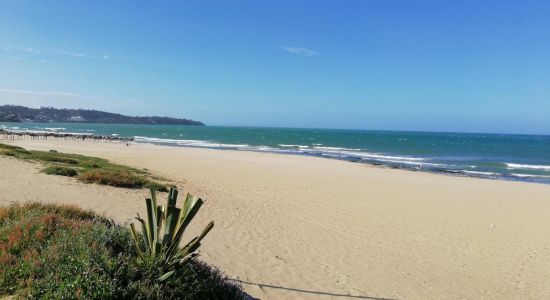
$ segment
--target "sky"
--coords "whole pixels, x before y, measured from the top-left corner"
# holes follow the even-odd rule
[[[96,109],[132,115],[156,115],[189,118],[202,121],[209,125],[299,127],[550,134],[550,1],[394,1],[300,0],[256,1],[46,1],[0,0],[0,104],[16,104],[34,107],[83,108]]]

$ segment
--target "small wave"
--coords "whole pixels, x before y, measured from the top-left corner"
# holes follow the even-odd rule
[[[272,152],[291,153],[299,153],[299,151],[295,151],[288,149],[282,149],[274,148],[267,146],[253,146],[245,145],[247,146],[241,146],[236,148],[239,150],[253,151],[266,152]]]
[[[393,164],[402,164],[416,166],[420,167],[421,165],[424,166],[436,166],[440,167],[446,165],[441,164],[431,163],[426,163],[414,161],[405,160],[393,159],[386,159],[378,158],[373,160],[377,162],[381,162]],[[373,159],[364,159],[362,159],[368,161]]]
[[[302,145],[286,144],[279,144],[280,147],[291,148],[301,148],[306,149],[304,148],[308,148],[310,147],[306,145]]]
[[[462,172],[466,174],[476,175],[489,176],[495,176],[499,174],[492,172],[472,171],[464,170],[463,170]]]
[[[511,176],[522,178],[550,178],[550,176],[546,175],[540,175],[528,174],[512,173]]]
[[[49,131],[53,131],[55,132],[60,131],[64,131],[67,129],[65,128],[60,128],[62,127],[57,128],[53,127],[45,127],[44,129]]]
[[[198,147],[209,148],[231,148],[236,149],[250,147],[246,144],[229,144],[217,143],[208,141],[196,140],[186,140],[172,139],[152,138],[140,136],[135,136],[134,139],[137,142],[155,143],[164,144],[172,144],[180,146]]]
[[[536,165],[520,164],[510,163],[506,163],[507,168],[510,169],[516,169],[535,170],[539,170],[550,171],[550,166],[544,165]]]
[[[340,147],[324,147],[316,146],[312,148],[300,147],[302,145],[283,145],[286,146],[294,146],[299,148],[300,153],[307,154],[319,155],[337,158],[354,158],[366,161],[373,161],[394,163],[401,164],[417,165],[426,160],[425,158],[398,156],[385,155],[361,151],[361,149],[357,149]],[[438,164],[434,164],[434,166],[445,166]]]
[[[325,151],[325,152],[334,154],[338,154],[348,156],[353,156],[361,158],[365,160],[373,160],[382,161],[386,160],[397,161],[404,161],[413,162],[417,164],[427,159],[422,158],[410,157],[397,156],[385,155],[370,153],[366,152],[344,151]]]
[[[342,147],[331,147],[319,146],[315,146],[314,149],[322,150],[337,151],[343,150],[346,151],[360,151],[361,149],[344,148]]]

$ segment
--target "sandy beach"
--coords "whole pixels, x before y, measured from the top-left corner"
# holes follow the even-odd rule
[[[550,185],[450,176],[384,168],[322,158],[238,151],[169,147],[145,144],[126,145],[121,143],[35,141],[25,140],[12,143],[29,149],[58,151],[96,156],[138,168],[144,168],[174,181],[180,189],[201,196],[206,202],[192,228],[195,233],[213,218],[217,225],[204,242],[201,254],[202,259],[219,267],[231,277],[241,282],[248,293],[262,299],[507,299],[539,299],[550,297]],[[75,179],[39,174],[39,165],[0,156],[0,204],[5,205],[12,201],[42,201],[72,203],[104,213],[119,222],[128,221],[143,209],[146,190],[132,190],[79,183]]]

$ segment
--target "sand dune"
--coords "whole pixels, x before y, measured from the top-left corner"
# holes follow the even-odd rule
[[[20,141],[15,144],[31,149],[56,150],[104,157],[116,162],[147,169],[176,181],[181,188],[200,196],[207,201],[193,227],[197,231],[213,218],[217,225],[204,243],[202,255],[203,259],[222,268],[231,277],[242,282],[247,292],[262,299],[360,299],[383,298],[414,299],[501,299],[550,298],[550,185],[476,179],[380,168],[354,163],[319,158],[262,153],[167,147],[143,144],[125,145],[116,143]],[[0,157],[0,202],[32,200],[71,202],[103,212],[121,222],[131,219],[137,210],[142,208],[145,191],[120,189],[79,183],[73,179],[39,174],[35,164]]]

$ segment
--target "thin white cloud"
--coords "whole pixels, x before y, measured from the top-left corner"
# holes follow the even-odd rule
[[[50,106],[62,108],[98,108],[106,103],[113,102],[117,101],[109,101],[103,98],[89,95],[84,95],[79,93],[63,91],[40,90],[18,89],[0,88],[0,105],[6,104],[27,106],[28,107],[35,107]]]
[[[17,50],[24,52],[35,54],[40,54],[43,52],[39,50],[38,50],[28,47],[18,47]]]
[[[318,54],[319,53],[315,51],[310,49],[304,48],[295,47],[287,46],[283,46],[282,49],[283,50],[289,53],[298,55],[307,56],[313,56]]]
[[[75,57],[90,57],[87,55],[82,53],[78,53],[63,51],[55,51],[54,53],[59,55]]]
[[[16,46],[8,45],[0,49],[6,51],[10,51],[22,53],[26,53],[38,55],[45,54],[63,56],[78,58],[96,59],[100,59],[107,60],[111,57],[107,55],[96,56],[83,53],[70,51],[52,50],[48,49],[44,50],[41,50],[29,47]]]
[[[79,97],[80,95],[81,94],[67,92],[47,91],[40,91],[24,90],[4,89],[0,89],[0,94],[14,95],[29,96],[44,96],[65,97]]]
[[[126,99],[113,99],[78,93],[74,92],[20,89],[0,88],[0,105],[18,105],[37,108],[41,107],[72,108],[76,109],[81,108],[87,109],[114,110],[133,109],[137,106],[147,103],[136,99],[124,100]]]
[[[33,48],[27,47],[20,47],[22,46],[17,47],[10,45],[7,46],[3,46],[5,47],[1,48],[5,51],[10,51],[23,52],[33,54],[42,54],[42,51]]]

